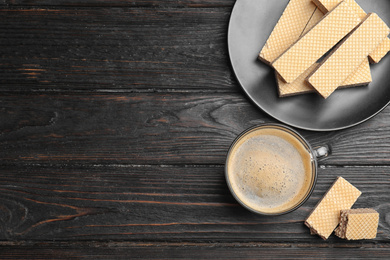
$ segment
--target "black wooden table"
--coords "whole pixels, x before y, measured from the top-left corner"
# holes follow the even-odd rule
[[[0,259],[76,259],[80,258],[101,259],[136,258],[155,259],[190,258],[205,259],[258,258],[390,258],[390,107],[372,119],[353,128],[330,132],[299,131],[313,146],[329,144],[332,154],[320,162],[318,183],[311,198],[299,209],[292,213],[277,217],[264,217],[251,213],[238,205],[228,190],[224,177],[224,163],[227,149],[236,136],[246,128],[264,122],[278,122],[252,104],[242,91],[233,74],[227,51],[227,27],[234,0],[136,0],[132,1],[114,0],[0,0],[0,245]],[[326,241],[310,234],[303,221],[337,176],[343,176],[364,193],[353,207],[372,207],[381,214],[377,238],[373,240],[348,241],[332,236]]]

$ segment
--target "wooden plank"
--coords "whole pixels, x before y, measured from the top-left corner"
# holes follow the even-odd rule
[[[205,163],[221,163],[230,143],[240,131],[254,123],[263,114],[241,98],[230,95],[221,95],[145,94],[131,94],[127,95],[84,95],[74,96],[52,95],[2,96],[2,133],[1,140],[3,145],[2,154],[3,162],[24,160],[43,161],[84,161],[132,162],[137,164],[152,163],[197,163],[198,158]],[[234,115],[233,111],[244,107],[242,113]],[[229,115],[229,119],[223,118],[224,114]]]
[[[19,161],[54,162],[61,163],[71,161],[75,163],[122,163],[145,164],[176,163],[194,164],[201,163],[223,163],[226,152],[231,142],[240,131],[254,123],[259,123],[266,119],[262,113],[242,97],[230,94],[157,94],[95,95],[20,95],[2,96],[1,111],[2,120],[0,141],[2,146],[0,153],[1,162]]]
[[[60,167],[28,165],[0,167],[0,239],[14,241],[105,241],[109,240],[132,241],[177,242],[217,242],[250,243],[254,242],[275,243],[325,243],[320,237],[311,235],[309,230],[302,222],[338,176],[342,176],[362,191],[362,195],[355,204],[354,208],[367,207],[376,209],[380,214],[380,222],[377,238],[373,240],[350,242],[350,245],[356,245],[388,243],[390,232],[390,221],[388,217],[390,193],[389,194],[390,181],[388,167],[326,167],[319,170],[318,182],[310,199],[299,209],[286,215],[275,217],[259,216],[239,206],[230,193],[225,182],[223,167],[192,166],[115,166],[73,167],[68,166]],[[332,235],[326,243],[344,245],[349,243]]]
[[[227,151],[232,142],[241,131],[254,125],[266,122],[277,122],[250,103],[243,95],[224,93],[209,94],[205,93],[173,93],[169,94],[157,93],[101,94],[56,94],[50,95],[37,93],[24,95],[2,94],[0,106],[0,143],[0,163],[25,162],[75,163],[122,164],[207,164],[220,165],[224,164]],[[388,108],[369,121],[356,127],[340,131],[323,133],[299,131],[314,147],[325,144],[331,146],[331,156],[320,161],[320,165],[389,165],[390,157],[390,144],[388,120],[390,116],[390,108]]]
[[[101,0],[61,0],[57,1],[49,0],[2,0],[13,6],[64,6],[87,7],[198,7],[196,8],[203,7],[230,7],[236,2],[233,0],[165,0],[161,1],[155,0],[147,1],[149,0],[130,0],[132,1],[120,0],[107,1]]]
[[[227,51],[226,35],[231,8],[189,8],[173,9],[107,8],[57,9],[0,9],[0,46],[2,46],[2,54],[0,58],[0,90],[14,91],[27,89],[34,90],[109,90],[116,89],[130,91],[192,90],[236,92],[240,90],[231,69]]]
[[[361,245],[358,247],[347,244],[343,247],[338,246],[333,248],[327,244],[323,244],[316,248],[313,247],[318,245],[305,244],[301,245],[291,244],[271,244],[253,243],[249,244],[229,243],[218,244],[212,243],[195,243],[197,244],[185,243],[176,244],[168,243],[124,243],[119,242],[103,243],[95,242],[72,244],[59,242],[55,244],[46,242],[37,244],[18,246],[6,246],[2,247],[2,257],[9,259],[130,259],[234,259],[257,259],[261,256],[267,256],[267,259],[335,259],[388,259],[390,256],[390,251],[388,246],[372,246],[365,247]]]

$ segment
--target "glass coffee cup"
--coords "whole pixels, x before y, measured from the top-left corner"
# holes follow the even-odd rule
[[[327,156],[329,149],[325,146],[314,149],[308,143],[301,135],[291,128],[278,124],[262,124],[250,128],[246,130],[237,137],[230,147],[226,160],[225,171],[225,175],[228,186],[235,199],[243,206],[249,210],[256,213],[266,215],[281,215],[292,211],[300,207],[310,196],[314,188],[317,178],[317,158]]]

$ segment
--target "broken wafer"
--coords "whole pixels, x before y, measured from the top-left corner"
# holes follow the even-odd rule
[[[274,28],[271,34],[267,40],[259,55],[259,59],[263,61],[268,64],[271,63],[295,42],[301,35],[313,14],[317,9],[314,3],[310,0],[291,0],[288,4],[278,22]]]
[[[340,217],[340,223],[339,227],[335,231],[335,235],[341,238],[351,240],[368,239],[372,239],[376,237],[379,220],[379,213],[373,209],[365,208],[361,209],[353,209],[341,210]]]
[[[361,194],[359,190],[343,178],[339,176],[334,183],[317,205],[306,220],[305,225],[309,227],[311,231],[318,235],[325,240],[330,236],[339,223],[340,210],[345,209],[350,209],[357,199]]]
[[[373,13],[369,13],[366,17],[348,36],[335,47],[331,54],[326,57],[322,62],[308,78],[308,82],[326,99],[351,73],[355,71],[358,67],[377,46],[386,38],[390,31],[386,24],[381,20],[379,16]]]
[[[390,40],[389,38],[385,38],[369,56],[370,61],[373,63],[378,63],[390,50]],[[322,12],[326,13],[330,10],[331,10],[338,4],[343,0],[312,0]],[[349,5],[362,20],[366,17],[367,13],[353,0],[345,0]]]
[[[281,76],[285,82],[290,83],[292,82],[303,73],[333,47],[354,28],[359,24],[360,20],[359,18],[346,2],[342,2],[329,12],[311,29],[296,42],[272,63],[272,65]]]

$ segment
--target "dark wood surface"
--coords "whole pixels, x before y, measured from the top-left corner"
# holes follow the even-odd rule
[[[118,259],[122,258],[167,259],[296,258],[304,259],[345,258],[390,259],[390,107],[374,118],[353,128],[331,132],[298,131],[314,146],[328,144],[332,155],[320,161],[318,182],[310,199],[295,212],[277,217],[264,217],[249,212],[237,204],[227,188],[224,177],[224,162],[228,146],[241,131],[260,122],[277,122],[253,105],[238,85],[229,62],[226,39],[228,21],[234,2],[221,0],[109,1],[0,0],[0,259]],[[346,241],[333,236],[326,241],[310,234],[303,221],[337,176],[343,176],[363,192],[354,207],[372,207],[381,214],[377,238],[372,240]]]

